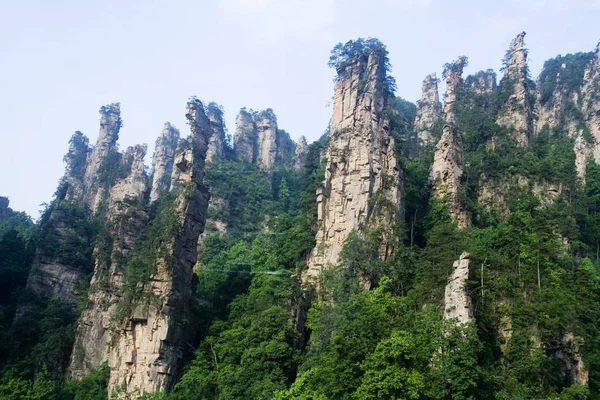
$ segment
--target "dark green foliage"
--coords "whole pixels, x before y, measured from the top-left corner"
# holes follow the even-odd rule
[[[579,52],[574,54],[568,54],[564,56],[559,55],[556,57],[545,61],[539,80],[541,87],[541,96],[540,100],[543,105],[549,102],[552,96],[556,91],[560,91],[568,95],[582,86],[585,69],[588,65],[594,54],[593,52]]]

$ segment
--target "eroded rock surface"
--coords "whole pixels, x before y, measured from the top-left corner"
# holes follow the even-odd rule
[[[306,283],[314,280],[325,266],[337,263],[344,241],[353,230],[361,236],[370,228],[377,226],[378,222],[392,224],[402,216],[402,176],[394,150],[395,142],[389,131],[389,122],[383,113],[386,103],[384,59],[370,52],[367,57],[361,58],[339,70],[335,85],[333,113],[331,121],[325,180],[317,192],[318,219],[320,227],[316,237],[316,246],[311,253],[304,279]],[[391,252],[390,243],[384,238],[382,242],[382,258]],[[380,201],[374,201],[376,194]]]
[[[439,100],[438,87],[438,81],[435,73],[427,75],[423,82],[421,99],[417,103],[417,110],[415,122],[415,130],[422,145],[427,145],[432,144],[435,140],[432,133],[433,128],[437,121],[441,118],[442,112],[441,104]]]
[[[175,154],[180,135],[179,130],[168,122],[165,124],[161,134],[157,140],[155,145],[155,149],[152,161],[152,183],[150,197],[150,201],[154,202],[161,196],[169,191],[170,187],[172,173]]]
[[[94,251],[95,267],[89,290],[87,304],[81,315],[71,357],[70,370],[73,378],[82,378],[107,359],[107,345],[110,340],[112,318],[120,295],[119,290],[123,282],[134,241],[147,221],[147,212],[144,206],[144,200],[147,183],[147,178],[144,168],[144,158],[147,148],[139,145],[128,148],[121,161],[123,168],[130,171],[123,179],[118,180],[109,192],[107,210],[105,217],[105,235],[97,240],[98,244]]]
[[[453,263],[453,271],[445,288],[444,305],[444,318],[448,320],[454,319],[463,324],[469,323],[473,319],[472,303],[466,287],[469,276],[469,272],[470,256],[468,252],[463,252],[458,260]]]
[[[193,99],[188,103],[186,116],[190,124],[192,134],[179,147],[175,160],[175,166],[179,171],[173,206],[169,210],[173,212],[176,223],[172,234],[157,254],[153,264],[155,269],[148,282],[143,283],[144,296],[132,302],[129,314],[117,323],[109,348],[108,361],[110,371],[109,394],[114,393],[116,387],[122,387],[127,393],[138,391],[140,394],[171,389],[179,373],[183,357],[189,346],[189,341],[194,334],[191,323],[193,319],[189,306],[192,293],[193,268],[196,262],[198,238],[204,227],[209,197],[208,189],[203,183],[205,159],[212,130],[202,104],[199,100]]]
[[[234,136],[234,149],[237,156],[238,160],[253,163],[256,161],[256,151],[258,134],[257,131],[253,116],[249,112],[242,108],[236,119],[236,128]]]
[[[209,120],[212,131],[212,135],[210,139],[206,158],[206,162],[215,162],[223,157],[225,145],[225,125],[223,119],[223,112],[221,107],[215,103],[210,103],[207,108],[207,116]]]
[[[448,65],[444,73],[447,89],[444,99],[443,116],[443,128],[442,135],[435,148],[434,159],[430,175],[430,179],[433,185],[433,195],[447,203],[451,218],[456,221],[459,227],[469,227],[471,218],[460,202],[459,195],[460,179],[462,175],[464,166],[463,152],[461,135],[456,126],[456,105],[460,91],[463,90],[462,72],[466,62],[466,57],[461,57],[456,61]]]

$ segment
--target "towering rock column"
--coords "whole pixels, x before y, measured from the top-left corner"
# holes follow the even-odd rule
[[[147,221],[147,213],[143,203],[147,180],[143,161],[147,149],[145,145],[128,148],[121,161],[123,168],[130,171],[123,179],[118,180],[109,192],[105,224],[106,234],[98,240],[94,253],[95,267],[88,295],[88,301],[80,319],[71,358],[70,370],[73,378],[82,378],[107,359],[107,344],[110,338],[111,321],[120,295],[119,290],[123,282],[126,269],[134,241]]]
[[[463,90],[462,72],[467,60],[465,56],[448,65],[444,72],[447,88],[444,100],[444,122],[442,135],[436,146],[430,178],[433,184],[433,192],[435,197],[446,200],[451,218],[456,221],[459,227],[466,227],[470,225],[470,217],[460,204],[459,195],[460,180],[463,170],[463,153],[461,136],[456,127],[456,105],[458,93]]]
[[[234,149],[237,156],[238,160],[253,163],[256,161],[256,151],[258,134],[253,116],[243,108],[236,118],[236,128],[234,138]]]
[[[533,126],[532,99],[528,82],[527,71],[527,51],[524,46],[524,42],[525,32],[522,32],[512,41],[504,61],[505,74],[500,83],[509,96],[499,113],[497,119],[499,125],[508,127],[514,129],[515,139],[520,146],[528,146],[532,131]]]
[[[320,227],[316,237],[316,245],[309,258],[304,281],[313,282],[324,267],[337,262],[345,240],[353,230],[360,235],[380,224],[394,225],[395,221],[402,218],[402,176],[394,150],[395,142],[389,131],[389,122],[382,111],[387,103],[385,62],[380,52],[370,50],[348,62],[343,68],[339,69],[335,85],[333,115],[331,121],[329,143],[326,156],[327,162],[325,180],[317,191],[318,220]],[[389,243],[385,237],[382,241],[382,258],[391,252]]]
[[[118,154],[117,143],[122,122],[120,115],[120,103],[114,103],[100,108],[100,129],[97,141],[90,155],[89,155],[84,177],[85,203],[94,213],[105,194],[106,189],[104,172],[113,164],[118,161]]]
[[[117,324],[109,349],[108,360],[110,370],[109,395],[119,386],[129,393],[139,390],[140,394],[171,389],[179,373],[183,357],[189,347],[189,341],[194,334],[191,324],[193,317],[189,308],[192,291],[193,268],[196,262],[198,238],[204,227],[209,197],[208,188],[203,184],[205,159],[212,130],[202,103],[195,98],[188,102],[186,115],[191,128],[191,134],[181,146],[175,160],[175,166],[179,170],[178,183],[174,193],[174,205],[164,211],[173,213],[173,232],[156,252],[153,263],[154,271],[148,282],[139,282],[145,294],[130,306],[131,313]]]
[[[422,145],[428,145],[432,143],[434,139],[432,135],[432,130],[435,123],[441,116],[442,109],[439,99],[437,78],[435,73],[426,76],[423,82],[421,99],[417,103],[417,110],[415,122],[415,130]]]
[[[294,164],[294,169],[299,170],[303,168],[305,164],[308,150],[308,146],[306,138],[302,135],[298,140],[295,151]]]
[[[471,321],[473,316],[472,305],[466,286],[469,276],[470,255],[464,251],[458,260],[453,263],[453,271],[445,288],[444,307],[444,319],[455,319],[459,322],[465,324]]]
[[[258,136],[257,155],[257,163],[260,168],[269,171],[274,167],[277,153],[277,121],[270,109],[258,114],[255,123]]]
[[[209,103],[207,110],[207,114],[212,130],[212,135],[210,139],[208,150],[206,158],[206,162],[213,162],[223,157],[225,142],[225,127],[223,119],[223,112],[220,106],[215,103]]]
[[[63,185],[62,191],[59,189],[58,197],[67,201],[82,202],[84,193],[83,182],[86,166],[89,150],[89,139],[77,130],[72,136],[69,142],[69,149],[64,158],[66,165],[65,173],[62,181]]]
[[[162,132],[156,142],[152,163],[152,183],[150,197],[150,201],[153,202],[170,189],[171,176],[173,169],[173,164],[178,141],[179,141],[179,130],[166,121]]]

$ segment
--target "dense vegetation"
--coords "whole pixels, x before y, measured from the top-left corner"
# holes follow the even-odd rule
[[[418,149],[413,127],[415,105],[390,94],[386,110],[404,172],[406,221],[396,233],[396,252],[384,262],[378,258],[378,232],[349,236],[338,265],[324,272],[317,293],[305,294],[298,278],[314,245],[317,222],[314,192],[325,174],[327,135],[310,145],[306,164],[299,172],[285,159],[270,174],[237,159],[229,148],[222,159],[207,166],[206,175],[213,199],[196,272],[194,307],[200,317],[195,352],[173,392],[142,396],[146,400],[255,399],[453,399],[546,399],[569,400],[600,399],[600,166],[590,161],[585,185],[576,176],[572,140],[559,128],[539,131],[528,148],[518,147],[509,130],[494,123],[504,101],[506,81],[492,94],[475,90],[478,78],[496,78],[491,70],[466,78],[456,109],[458,130],[462,133],[465,158],[461,197],[473,219],[473,227],[458,230],[443,201],[430,198],[428,177],[434,149]],[[2,323],[0,399],[105,400],[108,370],[105,364],[82,380],[66,381],[65,372],[77,316],[55,300],[28,301],[23,290],[36,249],[68,263],[77,263],[91,269],[93,241],[103,240],[97,224],[72,204],[55,202],[48,210],[61,209],[76,236],[56,239],[52,230],[40,231],[26,215],[12,211],[4,198],[0,198],[0,314]],[[464,250],[470,253],[473,270],[468,286],[476,323],[460,325],[444,320],[441,307],[444,290],[453,263]],[[147,279],[147,254],[156,249],[171,229],[168,198],[150,212],[151,221],[138,240],[123,290],[135,291],[137,281]],[[390,69],[385,48],[375,38],[336,45],[329,64],[341,73],[351,62],[364,62],[368,52],[385,59],[386,72]],[[569,91],[577,84],[587,53],[547,61],[541,80],[544,93],[555,90],[555,71],[562,62],[572,62],[573,77],[563,81]],[[574,383],[567,364],[569,337],[573,338],[589,373],[589,388]],[[31,304],[28,313],[11,327],[18,303]],[[371,290],[361,289],[361,276],[377,277]],[[483,188],[494,195],[489,205],[480,198]],[[432,134],[441,135],[439,123]],[[275,119],[271,109],[265,115]]]

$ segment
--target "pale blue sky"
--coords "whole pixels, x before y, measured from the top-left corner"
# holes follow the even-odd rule
[[[140,142],[151,145],[146,160],[149,164],[153,144],[165,121],[170,121],[187,134],[184,118],[185,101],[192,95],[224,105],[228,129],[232,132],[238,108],[274,108],[281,126],[295,139],[304,134],[311,141],[320,136],[330,120],[333,72],[326,66],[330,49],[338,42],[368,36],[379,38],[388,48],[399,95],[414,102],[419,98],[422,79],[428,73],[441,71],[443,64],[463,54],[471,59],[466,74],[489,68],[497,70],[510,41],[519,32],[525,30],[532,74],[537,77],[544,60],[559,54],[592,50],[600,38],[600,0],[442,0],[198,0],[194,1],[72,0],[0,0],[0,195],[9,196],[13,208],[38,216],[39,203],[49,202],[64,168],[62,161],[70,135],[80,129],[94,144],[98,130],[98,108],[107,103],[120,101],[124,123],[120,140],[121,148]]]

